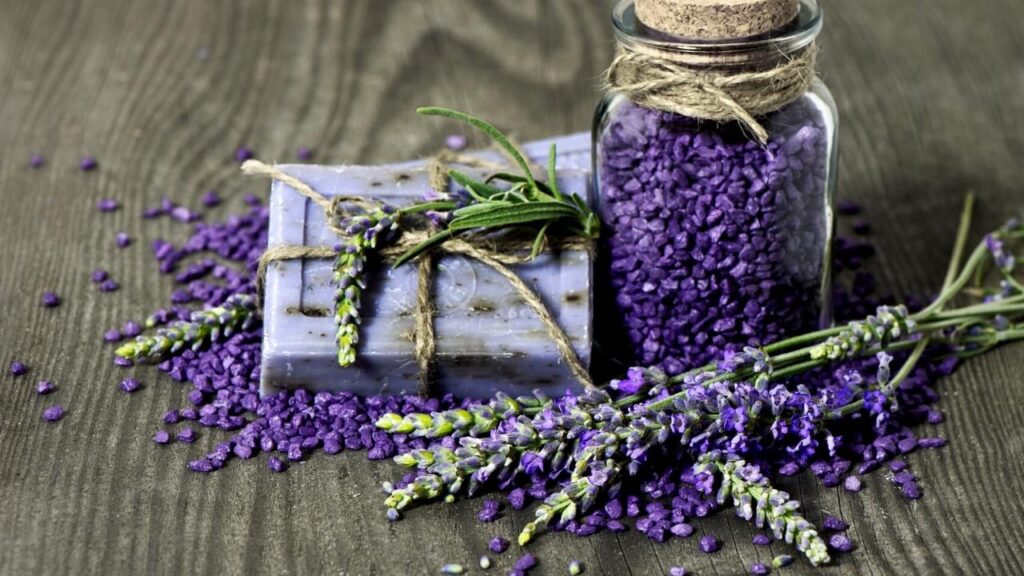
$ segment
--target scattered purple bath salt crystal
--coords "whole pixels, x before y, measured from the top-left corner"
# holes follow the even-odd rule
[[[108,343],[114,343],[122,341],[124,337],[119,329],[112,329],[104,332],[103,339]]]
[[[132,361],[122,357],[118,356],[114,358],[113,364],[114,364],[120,367],[128,367],[133,366]]]
[[[93,171],[98,168],[99,164],[96,158],[89,156],[85,156],[80,160],[79,165],[79,169],[84,172],[89,172]]]
[[[97,209],[101,212],[111,212],[116,211],[121,207],[118,201],[112,198],[104,198],[97,201]]]
[[[845,531],[848,527],[848,523],[837,517],[832,515],[828,515],[823,519],[822,528],[825,531],[840,532]]]
[[[117,282],[113,280],[108,278],[98,284],[98,289],[102,292],[114,292],[119,290],[120,286]]]
[[[161,445],[169,444],[171,440],[169,432],[165,430],[159,430],[154,434],[153,439],[154,443]]]
[[[496,536],[490,540],[488,547],[490,551],[496,554],[500,554],[507,550],[509,545],[509,541],[505,538],[500,536]]]
[[[856,493],[860,491],[863,487],[861,479],[855,475],[849,475],[844,481],[843,486],[847,491]]]
[[[479,512],[477,517],[482,522],[494,522],[498,517],[500,506],[498,501],[490,499],[484,500],[482,508]]]
[[[132,241],[131,237],[127,233],[123,232],[117,232],[115,235],[115,243],[117,247],[122,248],[126,248],[131,245]]]
[[[854,233],[862,236],[870,234],[870,224],[866,220],[860,219],[854,223],[852,228]]]
[[[304,162],[312,160],[314,155],[314,151],[310,147],[304,146],[300,146],[296,151],[296,158],[299,160]]]
[[[284,461],[279,458],[275,456],[271,456],[267,462],[267,466],[272,472],[279,473],[286,471],[287,466]]]
[[[800,471],[800,467],[797,463],[793,462],[787,462],[778,471],[780,475],[785,476],[792,476],[796,474]]]
[[[604,332],[622,337],[624,346],[632,349],[634,365],[657,366],[672,375],[720,358],[725,354],[815,328],[830,316],[821,293],[829,267],[825,261],[831,233],[830,211],[827,205],[830,134],[823,111],[809,98],[802,98],[769,117],[772,133],[766,147],[749,138],[738,126],[727,126],[645,108],[621,98],[610,104],[598,135],[598,160],[601,216],[609,233],[602,233],[602,249],[607,256],[611,288],[606,305],[618,313]]]
[[[34,169],[38,169],[44,166],[46,162],[45,157],[39,154],[35,154],[30,157],[29,162],[29,166]]]
[[[445,141],[445,145],[449,150],[456,151],[461,151],[465,149],[467,145],[467,139],[465,135],[461,134],[451,134],[446,137]]]
[[[44,380],[37,383],[36,388],[37,394],[42,395],[46,395],[51,393],[56,390],[56,386],[52,382],[47,380]]]
[[[721,547],[722,543],[715,535],[706,535],[701,538],[699,542],[699,549],[705,553],[713,553],[718,551]]]
[[[199,459],[189,462],[189,469],[194,472],[203,473],[205,474],[214,471],[214,466],[210,460],[206,458]]]
[[[176,437],[179,442],[191,444],[195,441],[197,437],[196,433],[194,429],[190,427],[186,427],[179,431]]]
[[[537,559],[530,553],[526,553],[518,559],[517,559],[514,565],[514,569],[524,572],[528,571],[537,565]]]
[[[694,529],[692,525],[684,522],[673,524],[669,530],[674,536],[682,538],[686,538],[690,536],[694,533]]]
[[[940,437],[929,437],[927,438],[921,438],[917,440],[917,445],[922,448],[927,449],[932,449],[944,447],[947,443],[947,439]]]
[[[889,466],[890,470],[895,473],[901,472],[907,468],[907,464],[906,461],[897,459],[890,461]]]
[[[216,190],[207,190],[203,195],[201,199],[201,203],[206,207],[210,208],[219,205],[221,202],[221,198]]]
[[[834,534],[828,538],[828,544],[830,548],[838,552],[845,553],[852,551],[853,547],[852,541],[845,534]]]
[[[136,322],[132,321],[127,321],[122,329],[122,332],[126,338],[127,337],[133,338],[141,334],[142,330],[141,325]]]
[[[141,215],[143,219],[154,219],[164,214],[164,212],[161,208],[155,207],[144,209]]]
[[[130,394],[135,392],[140,389],[140,385],[136,378],[131,377],[127,377],[120,382],[119,387],[123,392]]]
[[[9,370],[12,375],[16,377],[21,376],[27,373],[29,369],[27,365],[19,361],[12,361],[9,366]]]
[[[41,302],[44,307],[51,308],[59,306],[61,302],[60,298],[55,292],[49,291],[45,291],[42,295]]]
[[[752,539],[752,543],[756,546],[769,546],[772,542],[772,538],[764,534],[755,534]]]
[[[46,408],[43,412],[42,417],[43,421],[52,422],[56,422],[62,419],[65,415],[65,410],[62,405],[58,404]]]
[[[92,282],[98,284],[108,279],[109,278],[109,274],[106,270],[102,269],[96,269],[91,273],[90,278]]]
[[[912,500],[920,499],[922,497],[922,493],[916,481],[911,481],[913,482],[908,482],[902,485],[901,490],[904,496],[905,497]]]
[[[251,159],[255,157],[254,151],[250,148],[246,146],[241,146],[235,150],[234,155],[235,160],[240,163]]]
[[[200,218],[199,215],[192,212],[188,209],[182,206],[177,206],[172,208],[169,213],[170,217],[178,221],[187,223],[196,221]]]
[[[668,575],[671,576],[688,576],[688,572],[686,568],[681,566],[674,566],[669,568]]]
[[[752,564],[750,570],[751,574],[758,576],[764,576],[770,574],[770,567],[764,563],[758,562]]]

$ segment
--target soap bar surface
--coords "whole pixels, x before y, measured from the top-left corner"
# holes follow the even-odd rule
[[[411,264],[397,269],[382,261],[370,266],[362,303],[362,319],[356,364],[343,368],[338,365],[335,339],[333,261],[309,259],[273,262],[268,268],[265,287],[262,390],[266,395],[279,389],[346,390],[364,394],[417,392],[419,385],[418,366],[414,358],[412,340],[418,268]],[[434,291],[437,374],[434,391],[466,397],[487,397],[498,391],[520,395],[539,388],[553,395],[580,388],[559,355],[545,327],[504,278],[484,264],[461,256],[443,255],[435,259]],[[590,362],[592,332],[592,261],[588,251],[545,252],[532,262],[512,267],[540,296],[570,339],[584,366]],[[377,167],[280,166],[325,196],[348,195],[371,197],[399,206],[417,202],[429,189],[424,161]],[[286,185],[274,181],[270,205],[270,245],[335,246],[339,241],[327,227],[322,209]],[[578,135],[566,142],[561,166],[589,164],[589,136]],[[561,168],[558,180],[563,189],[589,198],[589,172]],[[523,146],[533,161],[544,162],[549,141]]]

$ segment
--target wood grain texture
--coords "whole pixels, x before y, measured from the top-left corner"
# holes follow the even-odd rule
[[[512,535],[529,513],[507,514],[494,525],[477,522],[478,500],[420,508],[396,525],[383,521],[379,484],[397,473],[391,465],[368,463],[361,454],[321,455],[278,476],[256,463],[234,464],[209,477],[188,473],[185,463],[213,446],[219,435],[203,430],[198,445],[156,448],[149,439],[167,408],[183,405],[186,390],[147,368],[136,371],[146,388],[129,398],[116,389],[120,377],[99,334],[166,302],[172,283],[155,272],[146,244],[158,237],[182,239],[188,231],[180,224],[140,221],[138,213],[167,195],[191,206],[211,187],[231,199],[221,212],[240,210],[243,192],[262,193],[264,186],[239,177],[231,155],[237,145],[249,144],[266,160],[290,160],[297,145],[313,146],[324,163],[363,163],[404,159],[432,152],[452,125],[413,117],[417,104],[445,104],[481,114],[525,139],[589,128],[599,74],[612,55],[608,1],[390,0],[150,0],[0,0],[0,367],[20,358],[33,367],[27,378],[0,377],[0,574],[434,574],[445,561],[474,564],[493,534]],[[881,284],[897,294],[924,294],[940,283],[963,191],[970,187],[981,195],[979,226],[990,227],[1024,206],[1024,30],[1024,5],[1015,0],[978,0],[966,11],[961,0],[828,0],[821,69],[843,112],[841,194],[865,203],[875,230]],[[782,483],[802,501],[812,521],[832,512],[850,521],[857,551],[820,571],[799,562],[784,574],[1011,574],[1024,572],[1024,535],[1019,494],[1024,493],[1024,350],[1013,346],[972,363],[941,384],[950,448],[914,454],[909,461],[922,478],[925,499],[907,503],[880,473],[867,477],[865,492],[854,496],[805,476]],[[697,574],[738,575],[786,547],[754,548],[751,527],[726,513],[702,521],[699,530],[722,536],[727,546],[713,557],[696,552],[696,539],[657,545],[634,533],[583,538],[546,535],[532,549],[544,561],[537,574],[564,574],[567,559],[582,559],[589,574],[665,574],[672,565],[685,565]],[[124,288],[116,294],[99,294],[87,279],[95,267],[107,267]],[[54,426],[40,422],[41,410],[55,401],[69,407],[68,417]],[[52,311],[37,305],[43,289],[58,290],[66,304]],[[94,202],[109,195],[125,204],[116,214],[98,214]],[[98,157],[102,168],[88,175],[76,171],[77,160],[87,153]],[[50,378],[60,387],[53,397],[36,397],[33,383]],[[129,250],[114,250],[114,233],[122,229],[138,240]],[[29,170],[26,159],[40,151],[50,162],[42,171]],[[505,554],[492,572],[507,570],[513,555]]]

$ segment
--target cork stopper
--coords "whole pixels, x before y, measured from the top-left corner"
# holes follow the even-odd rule
[[[635,12],[638,19],[647,27],[678,37],[699,40],[720,40],[741,38],[759,35],[781,28],[796,18],[799,12],[799,0],[635,0]]]

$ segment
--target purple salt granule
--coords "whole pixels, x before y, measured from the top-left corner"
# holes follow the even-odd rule
[[[109,278],[109,274],[106,270],[102,269],[96,269],[91,273],[90,278],[92,282],[97,284],[101,283],[105,281]]]
[[[477,517],[482,522],[494,522],[498,517],[500,506],[499,502],[497,500],[489,499],[485,499],[482,508],[479,512]]]
[[[42,417],[43,421],[52,422],[56,422],[62,419],[65,415],[65,410],[62,405],[58,404],[46,408],[43,412]]]
[[[699,542],[699,549],[705,553],[713,553],[718,551],[721,547],[722,543],[715,535],[706,535],[701,538]]]
[[[142,330],[142,326],[136,322],[132,321],[127,321],[122,329],[122,332],[125,337],[133,338],[141,334]]]
[[[117,282],[113,280],[108,278],[98,284],[98,289],[102,292],[114,292],[119,290],[120,286]]]
[[[840,199],[836,204],[837,210],[840,215],[851,216],[859,215],[862,209],[859,204],[847,199]]]
[[[890,470],[895,473],[902,472],[907,468],[907,463],[903,460],[898,459],[890,461],[889,466]]]
[[[24,375],[28,372],[28,366],[20,361],[12,361],[9,366],[9,370],[12,375],[16,377]]]
[[[159,430],[154,434],[153,439],[154,443],[161,445],[169,444],[171,440],[169,432],[165,430]]]
[[[61,302],[60,297],[55,293],[51,291],[45,291],[42,295],[41,299],[41,303],[44,307],[51,308],[59,306]]]
[[[42,395],[46,395],[56,391],[56,387],[51,381],[43,380],[38,382],[36,386],[36,390],[37,394]]]
[[[235,160],[240,163],[255,157],[254,151],[250,148],[246,146],[240,146],[235,150],[234,155]]]
[[[141,214],[143,219],[153,219],[163,215],[164,211],[160,208],[157,207],[145,208]]]
[[[852,475],[847,477],[844,481],[843,486],[847,491],[856,493],[860,491],[863,487],[862,482],[859,477],[855,475]]]
[[[750,570],[751,574],[758,576],[764,576],[770,574],[770,567],[764,563],[758,562],[752,564]]]
[[[80,160],[79,165],[79,169],[84,172],[89,172],[93,171],[98,168],[99,164],[96,158],[89,156],[85,156]]]
[[[673,524],[670,529],[671,534],[677,537],[684,538],[691,536],[694,532],[693,526],[689,524],[684,522]]]
[[[34,169],[38,169],[44,166],[46,162],[45,157],[39,154],[35,154],[30,157],[29,162],[29,166]]]
[[[120,382],[119,386],[120,390],[126,393],[130,394],[135,392],[140,389],[140,385],[136,378],[130,377],[126,377]]]
[[[670,567],[668,572],[669,576],[688,576],[688,572],[686,568],[681,566],[674,566]]]
[[[852,541],[844,534],[834,534],[828,538],[828,544],[829,548],[838,552],[845,553],[852,551],[853,547]]]
[[[287,468],[287,464],[279,458],[275,456],[271,456],[267,462],[267,466],[272,472],[279,473],[285,471]]]
[[[304,146],[300,146],[296,151],[296,158],[299,160],[304,162],[312,160],[314,155],[314,151],[310,147]]]
[[[917,445],[922,448],[927,449],[932,449],[944,447],[947,443],[946,439],[941,437],[933,437],[931,438],[921,438],[917,439]]]
[[[488,547],[490,551],[496,554],[500,554],[507,550],[509,545],[509,541],[501,536],[496,536],[490,540]]]
[[[514,565],[514,569],[524,572],[528,571],[537,565],[537,560],[531,553],[526,553],[518,559],[517,559]]]
[[[202,458],[200,459],[192,460],[189,464],[189,469],[195,472],[207,474],[214,470],[214,464],[208,458]]]
[[[844,531],[848,528],[848,524],[840,518],[830,515],[824,517],[821,527],[823,531],[841,532]]]
[[[721,358],[725,354],[818,326],[822,316],[819,295],[830,226],[825,195],[828,166],[828,135],[821,113],[809,99],[800,100],[772,116],[770,123],[776,129],[766,147],[750,139],[738,126],[724,126],[641,107],[624,100],[615,105],[600,139],[601,214],[604,223],[603,248],[608,255],[612,303],[620,317],[606,333],[624,334],[633,353],[633,365],[657,366],[672,374]]]
[[[132,241],[131,237],[127,233],[123,232],[119,232],[115,234],[115,243],[118,248],[126,248],[131,245]]]
[[[196,433],[194,429],[190,427],[185,427],[177,433],[176,437],[178,441],[189,444],[194,443],[197,437]]]
[[[118,201],[112,198],[104,198],[97,201],[96,207],[98,211],[103,212],[110,212],[117,211],[120,207]]]
[[[216,190],[207,190],[203,195],[201,199],[201,203],[206,207],[210,208],[219,205],[221,202],[221,198]]]
[[[772,542],[771,538],[765,534],[755,534],[752,539],[752,543],[756,546],[769,546]]]
[[[104,341],[108,343],[114,343],[122,341],[124,337],[119,329],[112,329],[105,332],[103,336]]]

